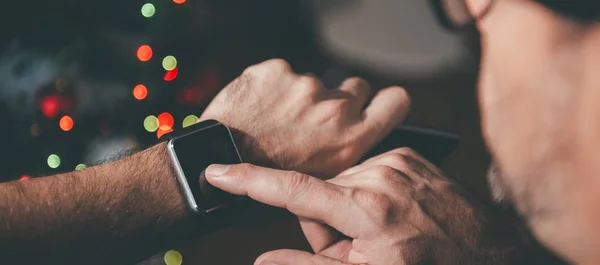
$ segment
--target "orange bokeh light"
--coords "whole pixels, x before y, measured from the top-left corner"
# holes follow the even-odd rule
[[[164,135],[173,131],[172,127],[171,126],[163,125],[162,126],[161,125],[157,131],[157,138],[161,138]]]
[[[162,126],[173,127],[174,123],[174,119],[172,115],[170,113],[166,112],[162,113],[156,118],[158,118],[158,122],[159,128],[160,128],[164,127]]]
[[[148,94],[148,91],[145,85],[139,84],[140,85],[136,85],[133,90],[133,96],[138,100],[142,100],[146,98]]]
[[[168,71],[165,73],[164,78],[165,81],[171,81],[175,79],[177,77],[178,73],[178,68],[175,68],[175,69]]]
[[[29,180],[31,177],[28,175],[23,175],[18,179],[21,181]]]
[[[74,122],[72,118],[68,116],[64,116],[60,119],[59,124],[60,128],[64,131],[69,131],[73,128],[74,124]]]
[[[140,61],[144,62],[149,61],[152,57],[153,53],[152,48],[148,45],[143,45],[139,47],[137,51],[137,56]]]
[[[173,0],[173,2],[178,4],[182,4],[186,2],[186,0]]]

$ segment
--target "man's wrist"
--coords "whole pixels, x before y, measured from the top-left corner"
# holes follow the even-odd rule
[[[278,164],[267,156],[255,138],[242,131],[232,127],[228,127],[230,130],[239,152],[241,157],[244,162],[266,167],[277,168],[281,168]]]
[[[176,178],[174,169],[167,150],[167,143],[163,142],[152,147],[145,151],[149,152],[149,156],[155,156],[157,161],[155,171],[158,174],[152,174],[152,179],[146,179],[146,181],[154,181],[164,188],[162,192],[168,197],[170,198],[170,203],[166,206],[170,207],[169,211],[179,216],[183,217],[189,215],[186,206],[184,197],[181,191],[181,187]]]
[[[161,194],[164,199],[157,207],[157,215],[159,219],[168,220],[169,224],[168,232],[162,235],[165,248],[171,244],[179,244],[183,240],[191,238],[204,232],[205,220],[191,213],[183,195],[180,184],[177,180],[173,166],[168,154],[167,147],[167,142],[162,142],[139,153],[140,157],[135,158],[148,165],[148,169],[152,170],[153,174],[146,174],[144,181],[147,185],[160,188],[156,191]],[[149,161],[155,161],[154,164]]]

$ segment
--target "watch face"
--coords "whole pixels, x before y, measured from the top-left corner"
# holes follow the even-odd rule
[[[206,212],[227,204],[240,197],[232,195],[214,187],[208,183],[205,177],[204,172],[207,167],[212,164],[238,164],[242,162],[238,153],[236,147],[229,131],[224,125],[218,124],[173,140],[172,145],[173,150],[178,160],[182,172],[192,192],[195,201],[201,212]],[[202,126],[202,123],[195,126]]]

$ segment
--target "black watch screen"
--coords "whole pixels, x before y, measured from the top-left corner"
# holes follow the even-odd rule
[[[204,174],[206,168],[212,164],[236,164],[243,163],[230,131],[226,126],[214,121],[207,121],[188,127],[190,132],[171,140],[171,148],[177,159],[180,167],[179,172],[186,179],[193,196],[198,209],[192,209],[198,212],[208,212],[226,205],[241,197],[224,192],[208,183]]]

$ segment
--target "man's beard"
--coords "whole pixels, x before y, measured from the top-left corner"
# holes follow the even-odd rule
[[[497,163],[492,161],[488,169],[487,176],[492,198],[500,208],[503,208],[512,212],[515,211],[523,218],[527,220],[534,218],[548,217],[547,215],[555,212],[563,206],[554,199],[561,198],[560,194],[563,194],[561,182],[556,178],[549,176],[542,180],[538,179],[536,185],[532,185],[532,179],[521,176],[520,178],[508,178],[512,176],[504,175]]]
[[[491,193],[492,198],[495,202],[500,204],[504,206],[511,207],[513,202],[511,191],[509,185],[505,181],[501,174],[500,169],[494,161],[492,161],[488,169],[487,174],[487,178]]]

